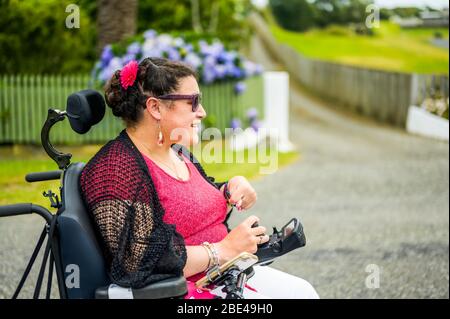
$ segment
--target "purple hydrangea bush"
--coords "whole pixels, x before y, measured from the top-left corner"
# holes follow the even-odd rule
[[[143,40],[130,43],[126,48],[125,52],[120,54],[115,54],[113,46],[109,45],[105,46],[103,50],[99,61],[97,61],[93,69],[92,75],[95,81],[104,84],[112,75],[116,70],[120,69],[131,60],[135,60],[140,61],[146,57],[163,57],[171,60],[184,62],[188,64],[196,70],[201,84],[210,84],[225,81],[238,81],[235,86],[235,94],[242,94],[246,89],[245,84],[242,80],[249,77],[261,74],[263,70],[261,65],[256,64],[248,60],[236,51],[230,50],[226,50],[223,44],[219,40],[215,40],[211,43],[201,40],[190,44],[181,37],[174,37],[168,34],[159,34],[153,30],[149,30],[143,33]]]

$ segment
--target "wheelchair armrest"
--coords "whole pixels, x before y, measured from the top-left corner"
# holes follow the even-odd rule
[[[187,294],[187,286],[186,279],[182,276],[179,277],[171,278],[159,281],[138,289],[129,289],[117,286],[116,288],[126,291],[122,298],[147,299],[152,299],[175,298],[181,297]],[[111,299],[109,293],[111,285],[105,287],[97,288],[95,292],[95,299]]]

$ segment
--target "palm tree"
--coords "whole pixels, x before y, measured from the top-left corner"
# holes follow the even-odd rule
[[[136,30],[137,8],[138,5],[137,0],[98,0],[97,30],[98,30],[97,52],[101,51],[105,45],[119,41],[124,38],[135,34]]]

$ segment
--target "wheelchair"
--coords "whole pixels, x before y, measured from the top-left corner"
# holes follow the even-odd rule
[[[29,214],[37,214],[45,220],[45,225],[23,275],[12,298],[17,298],[27,278],[46,239],[42,262],[34,291],[33,298],[38,299],[40,294],[46,270],[48,275],[47,284],[46,299],[50,298],[53,274],[55,269],[59,295],[61,299],[106,299],[126,296],[126,298],[147,299],[182,298],[187,292],[187,285],[184,277],[176,277],[163,280],[138,289],[114,286],[107,274],[105,262],[99,242],[95,232],[93,223],[83,202],[79,187],[79,178],[84,166],[81,162],[71,163],[72,154],[60,152],[54,148],[49,139],[50,131],[53,125],[68,118],[72,129],[79,134],[86,134],[90,128],[102,120],[105,113],[105,103],[103,98],[96,90],[83,90],[70,95],[67,100],[67,111],[62,111],[49,108],[47,118],[41,130],[41,143],[47,154],[57,163],[59,170],[26,174],[26,182],[36,182],[52,180],[62,180],[59,189],[59,196],[51,191],[44,192],[44,196],[49,198],[52,207],[56,209],[55,215],[42,206],[26,203],[0,206],[0,217],[15,216]]]
[[[187,294],[187,283],[184,277],[174,277],[159,281],[138,289],[122,287],[113,284],[106,271],[106,264],[92,220],[83,202],[79,186],[79,178],[85,164],[80,162],[71,163],[72,154],[59,152],[50,142],[50,130],[55,124],[68,118],[72,130],[79,134],[84,134],[103,119],[105,112],[105,102],[100,93],[94,90],[82,90],[68,96],[66,111],[50,109],[41,131],[41,144],[48,155],[58,166],[59,170],[26,174],[26,182],[37,182],[53,180],[60,180],[59,196],[50,190],[42,194],[50,200],[51,207],[56,209],[55,215],[42,206],[26,203],[0,206],[0,217],[5,217],[32,214],[37,214],[45,220],[45,225],[23,275],[12,298],[17,298],[47,237],[42,261],[32,298],[39,299],[46,270],[48,275],[47,282],[46,299],[50,298],[53,274],[55,270],[60,299],[107,299],[124,298],[147,299],[182,298]],[[301,223],[294,218],[279,231],[275,228],[268,242],[259,246],[255,257],[259,265],[268,265],[275,259],[295,249],[305,246],[306,240]],[[227,299],[242,299],[245,284],[254,273],[253,268],[231,267],[210,282],[222,287]]]

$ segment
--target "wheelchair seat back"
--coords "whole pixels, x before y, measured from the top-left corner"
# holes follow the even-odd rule
[[[63,180],[62,201],[63,205],[58,220],[58,232],[60,239],[60,250],[62,262],[62,269],[64,273],[66,291],[68,299],[81,298],[87,298],[91,299],[95,298],[95,290],[99,287],[109,285],[111,282],[106,272],[106,268],[103,254],[95,231],[93,226],[93,222],[83,202],[79,185],[79,178],[85,163],[73,163],[67,169],[64,174]]]
[[[111,281],[106,270],[106,265],[95,227],[95,222],[84,205],[80,189],[79,178],[84,167],[84,163],[72,163],[64,170],[61,194],[62,206],[58,212],[58,218],[57,222],[59,241],[59,247],[61,259],[61,265],[64,276],[66,297],[70,299],[81,298],[85,299],[104,298],[110,298],[110,287]],[[83,90],[70,95],[67,102],[67,113],[72,129],[79,134],[84,134],[89,131],[91,127],[101,121],[105,112],[105,104],[102,96],[94,90]],[[131,296],[138,298],[166,298],[183,297],[187,292],[187,285],[184,276],[180,276],[159,281],[138,289],[132,289]],[[59,153],[54,153],[54,157],[58,159]],[[121,290],[126,289],[122,287],[115,287]],[[111,289],[113,295],[115,290]]]

